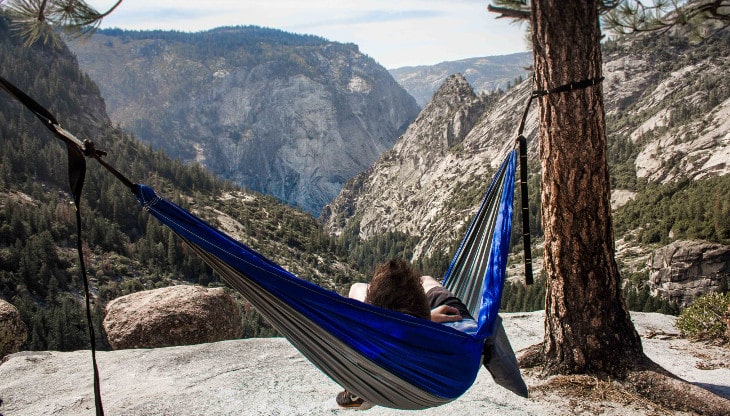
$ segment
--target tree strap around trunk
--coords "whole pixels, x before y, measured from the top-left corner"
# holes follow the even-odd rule
[[[534,90],[533,93],[534,96],[539,97],[551,94],[570,91],[587,88],[591,86],[597,85],[601,83],[604,79],[604,77],[597,77],[593,78],[575,82],[573,82],[550,89],[544,90]]]
[[[576,82],[573,82],[553,88],[544,90],[533,90],[527,101],[518,130],[518,137],[516,140],[516,146],[519,146],[520,166],[520,184],[522,216],[523,240],[524,261],[525,269],[525,280],[526,284],[530,285],[534,283],[532,266],[531,245],[531,237],[529,219],[529,213],[527,177],[527,150],[526,139],[523,134],[528,113],[533,99],[551,94],[559,93],[587,88],[601,83],[605,77],[597,77]]]

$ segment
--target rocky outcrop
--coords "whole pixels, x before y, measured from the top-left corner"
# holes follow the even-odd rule
[[[246,339],[196,345],[145,350],[97,351],[102,383],[101,389],[105,415],[222,415],[253,416],[286,414],[304,416],[335,415],[347,416],[462,415],[538,416],[579,414],[616,414],[640,416],[689,413],[668,411],[623,390],[614,390],[606,383],[597,386],[595,379],[583,384],[572,379],[556,384],[533,370],[522,374],[533,393],[528,401],[495,384],[488,371],[480,370],[472,387],[460,398],[437,408],[427,409],[417,413],[377,406],[363,413],[339,410],[334,398],[343,389],[309,362],[284,337]],[[0,397],[3,401],[0,412],[6,415],[39,416],[73,416],[93,414],[94,400],[88,350],[68,352],[33,351],[12,355],[0,368]],[[643,350],[650,359],[688,381],[730,398],[730,370],[727,365],[730,352],[723,347],[677,339],[674,316],[631,312],[637,332],[642,335]],[[514,348],[519,351],[544,340],[544,313],[502,314],[505,329]],[[599,392],[590,396],[591,403],[587,404],[586,393],[588,389]],[[564,385],[576,394],[555,388]]]
[[[27,339],[27,331],[18,311],[12,304],[0,299],[0,358],[13,353],[18,352]]]
[[[221,288],[209,289],[193,286],[174,286],[147,291],[138,292],[115,299],[108,304],[103,325],[111,347],[116,350],[134,348],[150,348],[196,344],[237,338],[241,336],[243,330],[237,306],[232,297]]]
[[[715,244],[699,241],[676,241],[653,252],[650,257],[648,266],[650,272],[649,285],[654,293],[685,306],[689,305],[698,296],[711,292],[717,291],[723,284],[727,285],[730,280],[730,246]]]
[[[68,44],[78,56],[80,66],[99,85],[113,122],[133,132],[139,139],[165,151],[174,157],[190,161],[196,160],[210,170],[251,190],[274,196],[291,205],[296,205],[318,216],[324,205],[335,197],[346,180],[368,168],[381,153],[391,148],[397,138],[418,113],[417,103],[392,77],[385,68],[360,51],[356,45],[332,42],[325,39],[254,27],[229,27],[199,33],[99,31],[89,39]]]
[[[608,142],[613,166],[625,163],[611,172],[616,184],[612,194],[612,206],[617,209],[635,197],[637,178],[654,183],[672,182],[682,177],[697,180],[728,174],[730,170],[730,102],[728,77],[723,76],[730,68],[730,60],[717,58],[704,46],[667,38],[662,39],[630,37],[618,40],[613,46],[605,48],[603,93],[605,104]],[[528,97],[534,87],[529,79],[501,96],[483,97],[483,113],[474,125],[463,124],[464,137],[454,146],[442,148],[444,134],[460,111],[457,106],[432,105],[444,99],[439,90],[390,152],[386,152],[369,171],[349,181],[321,218],[332,233],[353,232],[364,238],[387,231],[400,231],[420,240],[414,256],[453,246],[463,235],[463,223],[476,210],[493,172],[513,143]],[[530,175],[539,175],[537,128],[538,103],[533,101],[524,133],[528,140],[528,171]],[[720,45],[730,44],[730,34],[725,33],[716,38]],[[531,199],[532,213],[538,211],[539,200]],[[684,56],[686,60],[675,60],[674,56]]]
[[[348,182],[341,193],[323,212],[321,219],[330,232],[337,234],[349,227],[354,228],[361,238],[367,239],[387,231],[397,231],[421,238],[414,252],[414,257],[429,255],[438,250],[445,250],[461,237],[462,227],[474,213],[487,189],[492,175],[514,143],[513,131],[519,123],[521,112],[512,110],[524,105],[523,98],[529,94],[526,83],[519,90],[526,95],[477,96],[463,75],[458,74],[449,77],[434,95],[432,100],[421,112],[391,151],[384,153],[372,168]],[[528,135],[535,131],[536,124],[533,112],[525,129]]]

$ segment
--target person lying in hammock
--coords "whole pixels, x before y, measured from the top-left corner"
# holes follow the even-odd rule
[[[421,276],[409,262],[396,258],[377,265],[370,284],[356,283],[351,286],[348,297],[380,307],[400,312],[447,325],[468,333],[474,333],[477,329],[477,323],[471,315],[463,302],[431,276]],[[521,377],[514,354],[501,324],[501,319],[498,317],[493,335],[485,341],[483,364],[490,372],[497,383],[523,397],[527,397],[527,388]],[[364,410],[373,406],[369,402],[346,390],[336,395],[336,401],[339,407]]]

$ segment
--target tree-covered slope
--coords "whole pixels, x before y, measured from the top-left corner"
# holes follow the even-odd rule
[[[274,198],[243,190],[217,178],[197,164],[187,165],[171,159],[112,125],[106,114],[103,101],[95,84],[80,72],[75,58],[65,47],[37,44],[27,48],[9,31],[7,21],[0,19],[0,74],[24,90],[52,112],[64,128],[83,139],[91,139],[97,148],[108,152],[106,160],[133,181],[151,185],[162,195],[193,211],[303,277],[334,290],[336,281],[344,282],[361,277],[349,268],[334,244],[311,215],[279,203]],[[18,307],[29,330],[28,349],[71,349],[84,347],[86,340],[79,301],[82,295],[77,256],[74,207],[69,193],[65,146],[49,133],[39,121],[4,91],[0,91],[0,296]],[[127,293],[181,282],[220,285],[219,278],[169,231],[141,210],[132,194],[100,165],[90,159],[82,198],[83,238],[97,317],[108,300]]]

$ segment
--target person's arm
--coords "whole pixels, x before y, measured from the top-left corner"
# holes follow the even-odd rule
[[[462,320],[462,318],[459,313],[458,309],[447,305],[441,305],[431,310],[431,321],[439,323],[450,322],[454,322]]]
[[[354,299],[364,302],[367,294],[367,290],[369,285],[365,283],[354,283],[349,290],[348,297]]]

